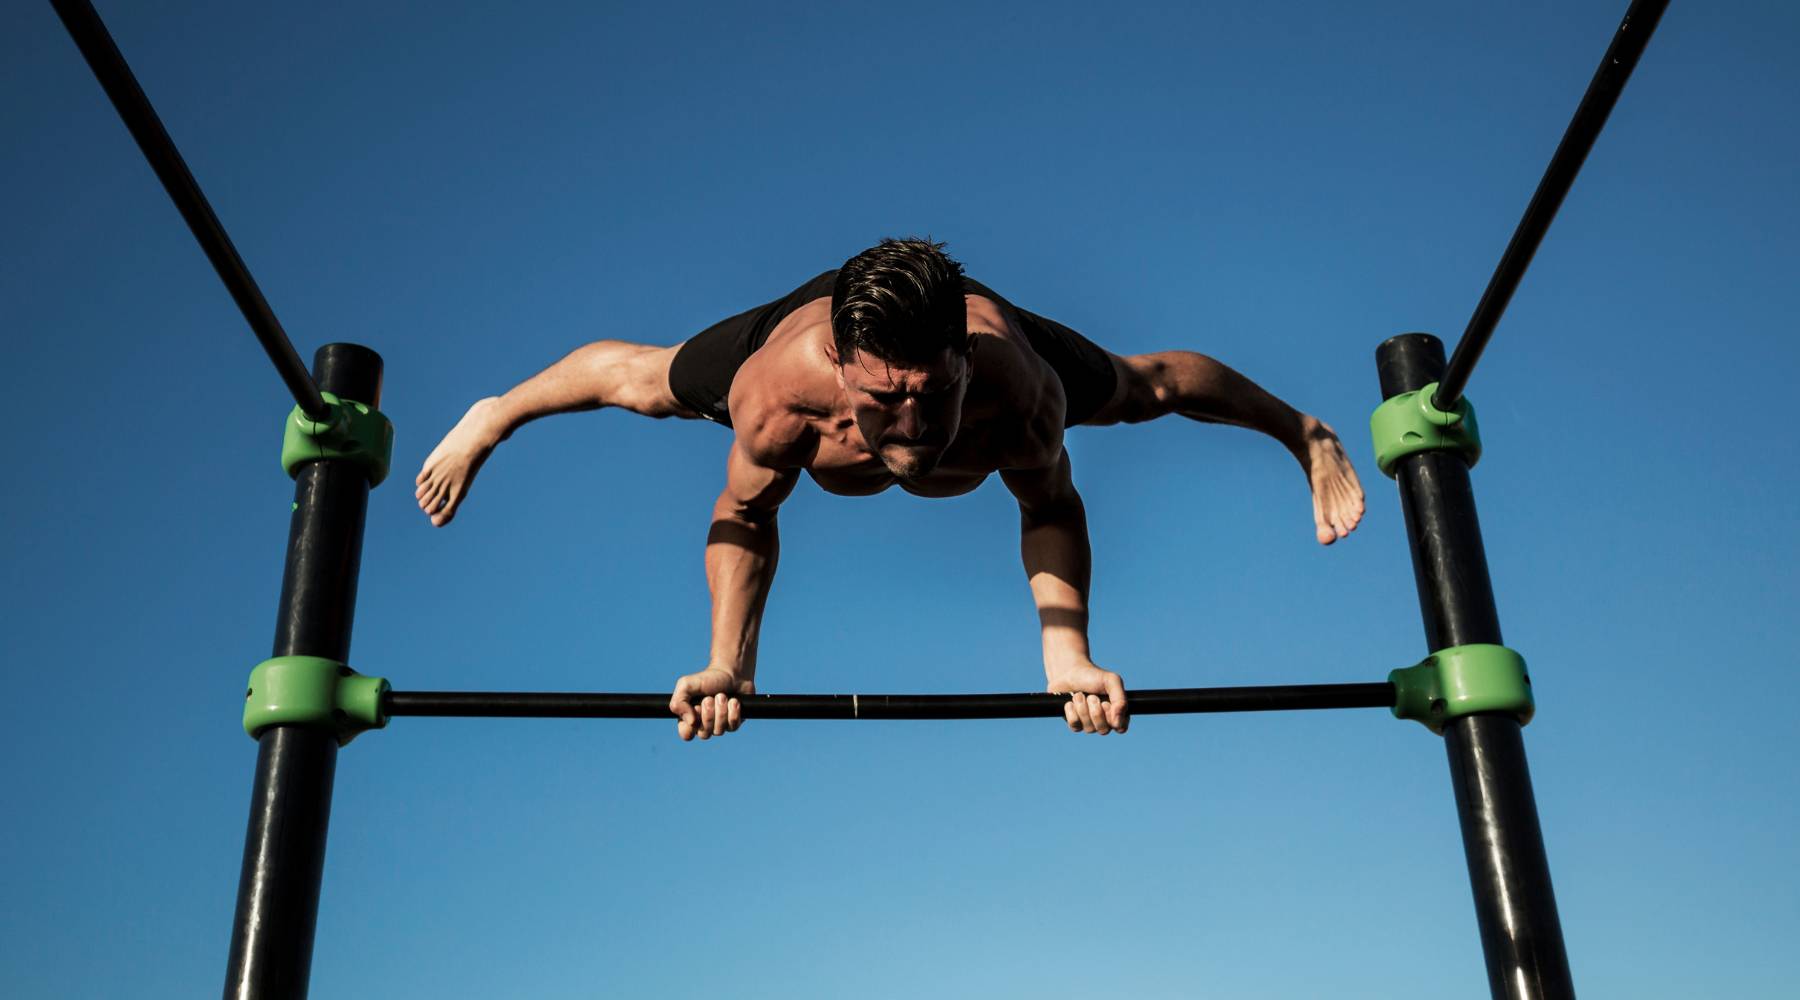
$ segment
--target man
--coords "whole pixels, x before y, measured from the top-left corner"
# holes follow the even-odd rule
[[[1179,350],[1120,358],[1061,325],[1016,307],[972,279],[936,243],[888,239],[781,299],[724,321],[681,344],[665,348],[611,341],[590,343],[503,395],[478,401],[428,457],[416,480],[419,505],[437,527],[451,522],[482,462],[520,425],[544,415],[614,406],[652,417],[707,418],[734,428],[725,487],[715,506],[704,558],[712,601],[711,656],[705,670],[678,678],[670,703],[682,740],[707,739],[739,728],[742,695],[752,694],[759,626],[778,556],[777,511],[804,471],[829,493],[867,496],[897,484],[915,496],[944,497],[970,492],[996,471],[1021,506],[1023,560],[1039,615],[1048,691],[1073,693],[1064,718],[1077,733],[1125,732],[1129,722],[1123,680],[1091,662],[1087,634],[1090,555],[1082,500],[1073,485],[1063,434],[1067,426],[1141,422],[1170,414],[1251,428],[1275,438],[1295,456],[1309,480],[1318,542],[1329,545],[1355,528],[1364,510],[1362,489],[1335,433],[1321,421],[1294,410],[1238,373],[1205,355]]]

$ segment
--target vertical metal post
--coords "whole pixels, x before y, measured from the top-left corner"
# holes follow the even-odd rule
[[[302,999],[307,993],[337,751],[335,735],[330,729],[283,725],[271,727],[259,736],[259,752],[224,995],[229,1000]],[[307,655],[348,661],[369,485],[365,470],[346,460],[324,460],[300,467],[272,655]],[[320,388],[378,409],[383,362],[375,352],[353,344],[328,344],[316,353],[313,374]]]
[[[1519,725],[1511,716],[1490,714],[1456,718],[1445,729],[1444,736],[1492,996],[1514,1000],[1575,996]],[[1503,644],[1467,467],[1461,456],[1447,452],[1426,452],[1400,460],[1396,470],[1429,651],[1473,643]],[[1388,339],[1376,351],[1383,399],[1421,388],[1439,378],[1445,366],[1442,342],[1428,334],[1407,334]]]

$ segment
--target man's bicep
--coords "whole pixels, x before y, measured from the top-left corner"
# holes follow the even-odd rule
[[[773,516],[792,491],[798,480],[800,472],[799,468],[774,468],[760,463],[748,453],[740,442],[734,442],[728,457],[726,485],[717,503],[721,511],[748,521],[758,521]]]

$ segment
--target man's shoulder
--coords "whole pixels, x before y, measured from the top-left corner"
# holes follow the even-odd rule
[[[1033,466],[1051,461],[1061,448],[1066,398],[1060,381],[1045,361],[1019,336],[999,333],[979,336],[974,345],[976,370],[980,374],[978,395],[972,391],[971,405],[978,411],[970,416],[983,428],[991,459],[1006,467]]]
[[[823,397],[836,385],[829,370],[798,345],[787,344],[760,353],[741,369],[727,397],[738,446],[756,463],[773,469],[803,466],[817,448],[817,431],[812,423],[828,409],[830,400]]]
[[[1014,327],[972,333],[972,340],[977,374],[983,384],[984,394],[1019,418],[1028,418],[1052,409],[1058,410],[1058,420],[1064,400],[1061,383],[1054,370],[1032,347],[1026,337]]]
[[[776,405],[746,406],[746,412],[740,416],[734,411],[734,425],[738,447],[757,465],[773,469],[792,469],[806,466],[818,448],[818,433],[806,415],[793,408]]]
[[[1017,325],[1009,307],[1005,302],[986,293],[986,289],[978,287],[966,290],[965,299],[969,330],[1003,330],[1016,331]]]

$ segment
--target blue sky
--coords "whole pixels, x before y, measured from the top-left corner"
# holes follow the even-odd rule
[[[303,356],[332,339],[367,343],[385,356],[397,475],[372,495],[352,662],[404,689],[661,690],[705,659],[707,602],[700,549],[729,438],[719,427],[601,412],[533,424],[496,453],[455,524],[434,532],[411,504],[410,475],[464,408],[600,336],[671,344],[890,235],[932,234],[995,289],[1124,353],[1180,347],[1213,353],[1343,432],[1371,494],[1368,520],[1346,544],[1315,545],[1301,475],[1280,449],[1248,432],[1176,422],[1073,432],[1068,443],[1092,523],[1095,657],[1138,687],[1377,680],[1425,653],[1396,497],[1369,458],[1375,344],[1398,331],[1460,332],[1626,4],[1586,1],[1505,5],[758,5],[100,3],[100,11]],[[1125,738],[1075,738],[1053,722],[751,724],[728,740],[683,746],[664,723],[399,720],[341,754],[311,987],[317,997],[846,996],[1412,997],[1481,995],[1485,982],[1443,753],[1428,732],[1374,712],[1142,719]],[[1794,675],[1795,454],[1782,412],[1800,369],[1791,310],[1800,210],[1791,6],[1683,4],[1670,11],[1471,384],[1488,449],[1474,477],[1506,639],[1531,660],[1541,710],[1526,735],[1575,982],[1590,997],[1782,996],[1796,977],[1795,741],[1781,699]],[[9,236],[0,289],[17,409],[0,533],[13,711],[0,787],[0,992],[19,997],[189,997],[221,984],[255,752],[237,724],[242,681],[269,646],[292,488],[277,466],[284,390],[47,5],[14,3],[0,32],[0,189]],[[1011,502],[997,482],[958,500],[828,497],[808,482],[789,501],[757,681],[765,692],[1035,690],[1043,680]]]

